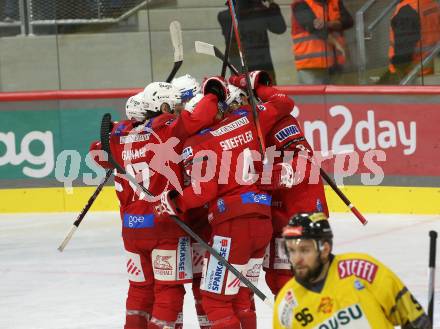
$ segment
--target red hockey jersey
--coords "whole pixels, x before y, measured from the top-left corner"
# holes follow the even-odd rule
[[[287,225],[289,218],[295,214],[301,212],[325,212],[328,216],[328,209],[321,178],[318,174],[316,179],[311,179],[311,172],[312,166],[311,162],[307,160],[306,156],[313,157],[313,151],[305,138],[302,130],[297,120],[290,114],[277,122],[273,128],[267,136],[266,142],[268,147],[274,145],[277,151],[281,151],[282,157],[275,158],[275,163],[279,163],[283,161],[283,156],[286,155],[287,161],[291,164],[293,169],[299,177],[299,181],[292,187],[288,189],[277,190],[272,192],[272,219],[274,232],[281,232],[283,227]],[[290,151],[290,156],[287,155]]]
[[[122,232],[124,237],[134,239],[157,238],[170,238],[184,235],[183,231],[166,215],[159,217],[155,215],[153,209],[154,205],[160,198],[161,193],[167,190],[174,189],[182,191],[183,181],[180,166],[182,146],[185,139],[199,130],[213,123],[217,110],[218,101],[216,95],[207,95],[201,100],[192,113],[183,110],[179,117],[166,113],[150,119],[143,123],[127,120],[114,124],[110,138],[110,145],[113,158],[125,169],[127,173],[135,177],[137,181],[148,189],[152,196],[148,196],[129,181],[119,176],[115,177],[115,186],[120,205],[120,211],[122,222]]]
[[[187,174],[191,176],[191,186],[185,189],[183,195],[176,198],[177,205],[182,211],[201,206],[209,201],[209,211],[208,220],[218,222],[240,216],[270,216],[270,210],[271,196],[255,185],[259,175],[254,168],[254,162],[263,160],[259,154],[259,143],[250,106],[244,106],[227,115],[223,120],[211,127],[203,130],[187,140],[182,153]],[[264,86],[257,86],[257,95],[265,102],[257,106],[258,115],[263,133],[268,132],[278,120],[289,113],[293,108],[293,101],[284,94],[279,93],[275,88]]]

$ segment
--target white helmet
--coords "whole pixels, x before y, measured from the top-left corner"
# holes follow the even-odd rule
[[[229,84],[228,83],[229,95],[226,100],[226,104],[229,105],[230,105],[234,102],[238,103],[240,106],[243,102],[243,97],[248,97],[247,93],[243,90],[233,85]]]
[[[204,96],[200,93],[198,93],[190,100],[186,103],[184,109],[189,112],[191,113],[195,110],[194,109],[196,106]]]
[[[171,112],[175,112],[176,105],[181,103],[181,98],[179,90],[170,83],[164,82],[153,82],[146,86],[143,92],[143,100],[144,106],[147,111],[156,112],[161,111],[161,107],[163,103],[167,103],[170,107]]]
[[[126,114],[128,119],[131,120],[133,119],[137,121],[141,122],[145,120],[146,109],[144,105],[143,98],[143,92],[141,92],[137,94],[132,96],[127,100],[126,105]]]
[[[194,97],[197,94],[201,92],[201,88],[200,85],[195,78],[188,74],[179,77],[172,80],[172,84],[180,91],[181,95],[182,101],[187,101]]]

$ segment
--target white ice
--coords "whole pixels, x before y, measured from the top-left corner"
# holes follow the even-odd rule
[[[120,234],[120,221],[116,212],[89,213],[63,253],[57,251],[58,246],[65,236],[77,214],[71,213],[29,214],[0,214],[0,329],[123,329],[127,282],[125,271],[125,259]],[[367,252],[384,262],[397,273],[425,308],[427,304],[428,230],[437,230],[440,234],[440,216],[387,215],[377,214],[368,215],[369,224],[363,228],[351,214],[332,214],[332,223],[334,229],[336,253],[352,251]],[[184,309],[186,329],[197,327],[191,292],[187,290]],[[271,309],[257,300],[258,328],[271,329]],[[436,285],[435,328],[440,328],[440,284]],[[262,279],[259,287],[265,294],[272,295]],[[437,282],[440,282],[439,271],[437,271]]]

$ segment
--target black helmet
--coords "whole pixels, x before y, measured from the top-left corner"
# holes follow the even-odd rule
[[[296,214],[290,218],[288,225],[283,228],[283,232],[282,234],[285,239],[312,239],[316,240],[327,239],[333,239],[333,234],[326,214],[322,212],[315,212],[313,213],[300,213]]]

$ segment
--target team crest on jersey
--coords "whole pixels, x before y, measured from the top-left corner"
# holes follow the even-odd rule
[[[293,124],[292,124],[280,130],[275,134],[275,138],[280,142],[282,142],[288,138],[288,137],[293,136],[300,134],[300,132],[297,126]]]
[[[332,299],[329,297],[322,297],[320,303],[318,307],[317,312],[321,312],[327,314],[328,314],[332,313],[333,307],[334,304]]]
[[[343,279],[352,276],[365,280],[371,283],[374,281],[378,269],[377,265],[369,261],[362,259],[346,259],[338,262],[338,273],[340,278]]]

